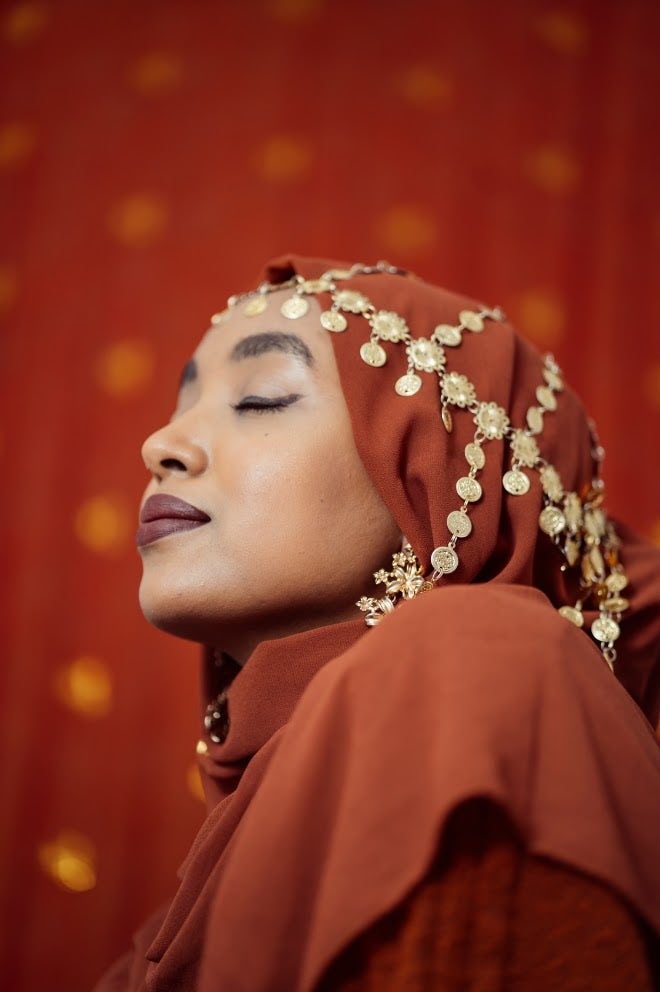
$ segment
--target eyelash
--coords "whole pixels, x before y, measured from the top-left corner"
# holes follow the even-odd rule
[[[281,397],[271,398],[255,396],[248,396],[232,407],[238,413],[252,412],[260,414],[275,412],[280,412],[301,398],[301,394],[291,394]]]

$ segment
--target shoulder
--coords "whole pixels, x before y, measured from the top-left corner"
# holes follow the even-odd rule
[[[513,629],[536,630],[539,625],[562,630],[566,623],[558,616],[546,596],[538,589],[527,586],[491,582],[486,584],[453,585],[441,586],[404,604],[386,619],[390,632],[407,627],[427,631],[432,629],[439,630],[446,636],[474,637],[496,632],[502,634],[511,633]],[[380,626],[386,630],[385,622]]]
[[[306,702],[327,713],[330,724],[344,713],[383,725],[383,730],[426,725],[430,736],[436,736],[440,727],[464,732],[477,725],[493,741],[514,736],[532,739],[541,713],[560,728],[574,717],[578,724],[590,712],[589,722],[644,722],[636,706],[612,674],[591,638],[557,613],[547,598],[538,590],[514,585],[447,586],[405,603],[347,651],[320,670],[306,691]]]
[[[489,671],[499,677],[523,666],[526,675],[550,666],[580,663],[606,669],[600,653],[588,636],[558,614],[545,595],[537,589],[518,585],[490,583],[479,585],[457,585],[441,587],[402,605],[355,646],[352,657],[367,659],[371,657],[405,659],[408,666],[417,673],[429,664],[448,670],[459,668],[463,673],[476,669],[486,678]]]

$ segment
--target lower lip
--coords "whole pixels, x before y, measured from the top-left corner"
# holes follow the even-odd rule
[[[161,518],[140,524],[136,534],[136,543],[139,549],[171,534],[192,530],[205,525],[209,521],[203,521],[180,518]]]

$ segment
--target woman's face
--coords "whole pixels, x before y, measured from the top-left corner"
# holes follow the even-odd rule
[[[320,307],[308,296],[309,313],[295,321],[281,316],[279,307],[292,291],[284,290],[268,294],[266,311],[255,317],[244,316],[240,304],[226,322],[209,329],[185,370],[173,419],[144,442],[143,459],[152,476],[144,495],[138,541],[143,562],[140,602],[145,615],[155,626],[179,636],[223,647],[242,662],[261,639],[360,616],[354,604],[359,596],[373,592],[372,572],[386,564],[401,542],[401,534],[372,483],[357,453],[329,335],[319,324]],[[200,511],[196,521],[176,516],[193,512],[155,496],[176,497]]]

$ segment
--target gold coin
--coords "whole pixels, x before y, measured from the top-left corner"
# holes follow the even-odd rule
[[[482,317],[476,312],[469,310],[464,310],[459,313],[459,319],[462,325],[473,332],[481,332],[484,328],[484,322]]]
[[[552,389],[548,386],[539,386],[536,390],[536,397],[540,405],[549,411],[555,411],[557,408],[557,400]]]
[[[410,396],[416,394],[421,387],[422,381],[420,377],[413,373],[409,373],[400,377],[395,384],[395,391],[402,396]]]
[[[551,506],[546,506],[539,516],[539,525],[540,529],[550,536],[553,536],[560,533],[566,526],[566,521],[563,514],[558,508]]]
[[[309,309],[309,303],[302,296],[294,295],[285,301],[280,308],[281,314],[289,319],[298,319],[306,314]]]
[[[620,636],[620,629],[616,621],[609,617],[601,615],[591,624],[591,631],[594,637],[601,642],[609,642],[614,641]]]
[[[605,565],[602,553],[598,547],[594,545],[589,552],[589,557],[592,565],[597,576],[603,578],[605,570]]]
[[[546,465],[541,468],[540,472],[541,484],[544,491],[552,500],[559,501],[563,494],[561,479],[555,468],[550,465]]]
[[[581,558],[581,570],[584,581],[589,585],[594,584],[598,578],[598,573],[596,572],[589,556],[586,555]]]
[[[530,481],[527,475],[520,470],[512,469],[504,474],[503,479],[503,486],[506,491],[512,495],[524,495],[530,490]]]
[[[623,597],[618,596],[614,596],[603,601],[602,606],[611,613],[621,613],[628,609],[630,605],[629,600]]]
[[[564,387],[562,377],[554,371],[546,367],[543,371],[543,376],[547,384],[555,391],[561,391]]]
[[[325,329],[336,333],[345,331],[348,325],[347,321],[344,315],[335,310],[330,310],[322,312],[320,319],[321,324]]]
[[[455,571],[459,564],[459,560],[455,551],[450,546],[440,546],[433,550],[431,557],[431,563],[435,571],[442,574],[449,574]]]
[[[527,412],[526,419],[528,427],[532,434],[540,434],[543,429],[543,411],[537,407],[531,407]]]
[[[627,578],[623,572],[618,571],[616,572],[612,572],[605,580],[605,584],[608,590],[613,593],[617,593],[623,590],[628,584]]]
[[[560,615],[574,624],[579,628],[583,627],[584,621],[584,617],[581,611],[575,607],[567,606],[563,606],[557,611]]]
[[[387,359],[385,350],[378,344],[372,341],[368,341],[363,344],[360,349],[360,355],[365,363],[373,367],[381,367],[386,363]]]
[[[574,533],[579,529],[582,522],[582,504],[576,492],[568,492],[565,498],[563,510],[569,529]]]
[[[436,326],[432,335],[432,338],[444,345],[454,347],[460,345],[462,340],[462,335],[460,327],[446,324],[441,324]]]
[[[569,565],[574,566],[578,561],[580,552],[578,543],[574,538],[568,537],[565,542],[564,551]]]
[[[243,315],[250,317],[257,316],[265,311],[267,305],[265,295],[261,294],[258,296],[254,297],[247,302],[243,309]]]
[[[447,525],[451,534],[459,538],[465,538],[472,532],[472,525],[471,521],[465,512],[457,511],[452,511],[447,518]]]
[[[321,278],[320,279],[306,280],[299,284],[299,288],[306,294],[314,294],[330,290],[333,283],[325,279]]]
[[[452,433],[453,429],[453,418],[451,412],[447,406],[442,407],[441,415],[444,427],[448,433]]]
[[[599,538],[604,535],[606,528],[606,519],[603,510],[597,509],[587,509],[584,514],[584,524],[586,532],[595,538]]]
[[[456,484],[456,490],[459,496],[464,500],[468,502],[476,502],[482,497],[482,488],[479,482],[470,476],[466,476],[459,479]]]
[[[482,469],[485,464],[485,454],[481,446],[474,442],[469,442],[465,448],[465,456],[468,464],[478,469]]]

